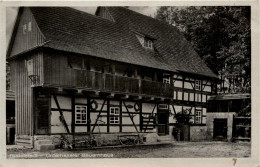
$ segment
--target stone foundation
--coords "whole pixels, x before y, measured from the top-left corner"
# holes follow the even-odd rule
[[[190,126],[190,141],[207,141],[211,139],[211,138],[207,130],[207,126]]]

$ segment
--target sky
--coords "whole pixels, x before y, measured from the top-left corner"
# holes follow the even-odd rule
[[[6,28],[6,40],[8,41],[7,45],[9,42],[10,38],[13,28],[16,17],[18,12],[18,8],[16,7],[9,7],[7,8],[6,9]],[[141,6],[137,7],[129,7],[129,9],[143,14],[149,16],[154,17],[156,12],[156,11],[159,7],[154,6],[152,7],[144,6]],[[95,13],[97,7],[74,7],[75,9],[83,11],[88,13],[93,14]]]

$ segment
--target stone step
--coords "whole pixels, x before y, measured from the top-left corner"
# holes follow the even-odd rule
[[[37,145],[36,143],[34,149],[39,151],[43,151],[54,150],[55,148],[56,147],[52,144],[39,144]]]
[[[35,144],[41,144],[39,145],[44,144],[53,144],[52,140],[48,140],[47,139],[43,140],[37,140],[36,139]]]
[[[49,136],[43,135],[45,136],[34,136],[34,140],[51,140],[51,137]]]
[[[29,140],[23,140],[20,139],[15,141],[16,143],[16,145],[21,146],[28,148],[32,148],[33,147],[31,141]]]
[[[159,136],[157,140],[159,141],[157,142],[168,141],[173,141],[173,139],[168,135],[166,136]]]
[[[32,148],[33,146],[33,140],[32,136],[24,135],[19,135],[18,137],[17,135],[15,141],[16,145],[22,146],[28,148]]]

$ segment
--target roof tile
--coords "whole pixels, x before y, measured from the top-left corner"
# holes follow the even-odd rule
[[[47,41],[49,41],[45,46],[55,49],[89,55],[107,59],[160,69],[174,72],[179,71],[194,73],[211,77],[217,77],[206,65],[193,49],[191,45],[175,27],[171,26],[147,16],[145,16],[122,7],[106,7],[116,22],[114,22],[86,13],[71,8],[57,7],[30,7],[31,10],[39,27],[45,36]],[[139,32],[150,36],[155,39],[155,50],[152,52],[142,47],[135,35],[135,32]]]

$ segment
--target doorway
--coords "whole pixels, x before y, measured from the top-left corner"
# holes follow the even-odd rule
[[[6,100],[6,144],[15,144],[15,101],[13,100]]]
[[[35,119],[36,117],[35,124],[35,134],[48,134],[50,131],[50,125],[49,127],[50,121],[50,96],[44,95],[37,95],[35,99]]]
[[[221,119],[217,118],[218,119],[214,119],[214,124],[213,139],[216,140],[226,140],[227,138],[227,119],[225,118]]]
[[[157,132],[159,136],[164,136],[168,134],[169,134],[169,111],[168,107],[166,108],[167,107],[163,108],[159,106],[161,105],[158,106],[157,115],[157,124],[158,122],[157,128]]]

